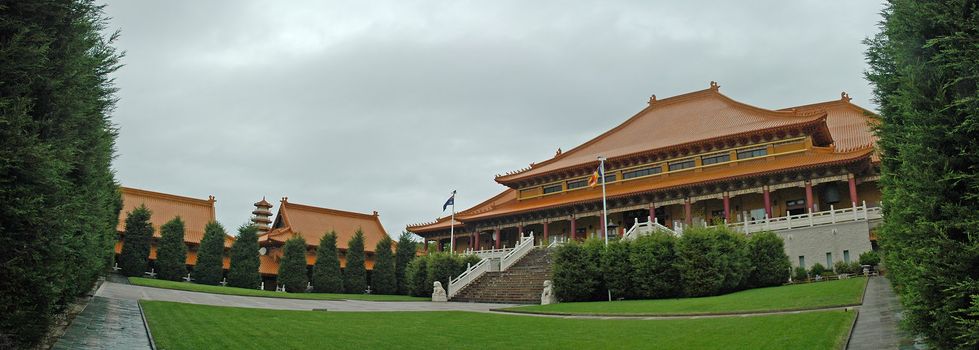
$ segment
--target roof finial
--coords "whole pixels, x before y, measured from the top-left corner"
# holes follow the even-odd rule
[[[555,157],[560,155],[562,154],[562,150],[559,146],[559,148],[557,148],[556,152]]]
[[[847,92],[843,91],[842,93],[841,91],[841,100],[845,102],[849,102],[851,99]]]
[[[215,196],[211,195],[209,195],[208,200],[208,201],[214,203],[212,202],[216,202]]]
[[[656,102],[657,99],[655,94],[652,94],[650,98],[649,99],[648,103],[651,105],[655,102]]]
[[[281,202],[286,202],[288,201],[288,197],[286,196],[285,196],[281,198]]]
[[[373,216],[377,216],[379,215],[378,212],[379,211],[374,210],[373,212]]]
[[[719,89],[720,86],[719,85],[716,81],[710,81],[710,89],[715,91]]]

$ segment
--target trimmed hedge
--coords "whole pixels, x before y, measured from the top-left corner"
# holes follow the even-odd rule
[[[428,255],[416,257],[409,262],[406,268],[406,282],[410,295],[415,296],[428,297],[432,295],[434,282],[438,281],[442,284],[443,288],[448,288],[448,283],[450,278],[455,278],[466,270],[468,264],[477,264],[481,259],[475,255],[467,255],[465,256],[448,252],[436,252]]]
[[[198,259],[192,273],[195,282],[202,284],[217,285],[222,281],[223,272],[224,243],[227,235],[225,230],[222,225],[216,222],[212,221],[205,226],[205,232],[198,249]]]
[[[187,271],[186,261],[187,247],[184,241],[185,231],[185,225],[179,216],[161,226],[161,238],[158,245],[158,252],[156,262],[157,278],[166,280],[179,281],[186,275]]]
[[[120,271],[123,275],[141,277],[144,273],[148,271],[148,259],[150,251],[151,241],[154,230],[150,221],[152,212],[143,205],[141,205],[126,215],[123,239],[123,243],[118,263],[119,263]]]
[[[706,296],[732,292],[752,286],[778,285],[787,281],[791,265],[784,252],[782,239],[772,233],[755,233],[750,241],[744,235],[723,227],[687,229],[682,237],[678,238],[669,233],[657,232],[631,241],[611,240],[607,247],[603,240],[591,239],[581,242],[573,241],[558,247],[552,253],[552,276],[555,293],[561,301],[607,300],[609,291],[613,299],[636,299]]]
[[[337,248],[337,235],[334,230],[322,236],[317,251],[317,257],[313,268],[312,283],[314,292],[321,293],[343,293],[343,282]]]
[[[397,244],[395,256],[396,264],[396,273],[397,293],[400,294],[405,295],[409,294],[409,288],[406,281],[406,271],[408,265],[416,255],[417,247],[418,243],[412,240],[412,234],[404,231],[400,236]]]
[[[384,294],[388,295],[397,293],[397,282],[395,272],[395,260],[391,248],[392,240],[385,235],[376,245],[375,250],[375,261],[371,279],[372,291],[377,294]]]
[[[284,246],[277,277],[277,283],[283,285],[286,292],[293,293],[300,293],[306,291],[308,281],[307,276],[306,249],[307,245],[303,236],[299,235],[295,235],[294,237],[287,240]]]
[[[427,265],[428,259],[424,256],[413,258],[407,265],[405,271],[405,282],[408,293],[413,296],[431,296],[433,286],[427,283],[428,270]]]
[[[229,286],[236,287],[253,289],[259,287],[261,283],[261,276],[259,271],[260,265],[258,238],[257,236],[258,230],[257,226],[249,224],[239,227],[239,232],[237,238],[231,247],[230,256],[229,268],[227,280]]]
[[[348,242],[348,246],[345,257],[346,259],[346,266],[343,272],[343,286],[346,293],[355,294],[360,294],[364,293],[367,287],[367,283],[365,263],[364,240],[364,234],[359,228],[355,234]]]

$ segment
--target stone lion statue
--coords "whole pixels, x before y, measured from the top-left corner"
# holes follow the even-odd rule
[[[554,304],[558,302],[556,297],[553,292],[553,284],[551,280],[546,280],[543,282],[544,288],[541,295],[541,305]]]
[[[432,302],[447,302],[447,295],[445,290],[440,282],[441,281],[435,281],[433,287]]]

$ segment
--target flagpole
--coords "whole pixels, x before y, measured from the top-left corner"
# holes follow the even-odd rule
[[[605,226],[603,228],[606,250],[608,246],[608,218],[606,194],[606,179],[604,166],[605,158],[599,155],[600,165],[600,173],[602,184],[603,219],[601,223]],[[611,295],[610,288],[607,287],[608,301],[612,301]]]
[[[450,223],[450,252],[455,255],[454,242],[454,232],[455,220],[454,222],[455,210],[454,197],[456,193],[454,189],[452,196],[452,211]]]

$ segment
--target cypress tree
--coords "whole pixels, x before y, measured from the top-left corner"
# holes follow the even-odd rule
[[[395,294],[397,291],[397,282],[395,274],[396,264],[394,257],[391,250],[392,240],[386,234],[376,245],[374,255],[375,259],[371,282],[372,280],[372,289],[377,294]]]
[[[125,225],[122,250],[119,257],[119,265],[121,273],[126,276],[142,276],[148,269],[148,261],[150,250],[152,237],[154,230],[150,221],[151,211],[143,205],[141,205],[128,213],[125,221]]]
[[[362,231],[358,229],[353,237],[349,240],[346,255],[346,266],[343,272],[344,279],[343,284],[345,292],[353,294],[362,294],[366,289],[366,275],[364,245],[364,236]]]
[[[106,22],[100,6],[89,0],[65,1],[7,1],[0,5],[0,148],[0,237],[0,304],[4,307],[0,320],[0,343],[12,344],[16,348],[31,348],[47,331],[52,314],[91,288],[98,276],[111,261],[121,200],[110,165],[113,157],[116,132],[108,117],[115,101],[113,84],[110,75],[118,66],[119,57],[110,44],[114,36],[104,36]]]
[[[881,186],[884,217],[878,232],[885,265],[904,306],[904,319],[913,332],[923,334],[932,347],[972,349],[979,346],[979,218],[979,88],[979,47],[975,44],[979,31],[979,3],[964,0],[930,1],[891,0],[884,11],[879,34],[867,40],[867,56],[870,66],[867,76],[874,86],[874,97],[880,108],[880,121],[876,130],[881,158]]]
[[[343,293],[342,277],[338,255],[337,246],[337,235],[335,231],[331,231],[323,236],[320,241],[317,251],[317,257],[313,269],[312,284],[315,292],[322,293]]]
[[[158,244],[156,266],[159,279],[178,281],[187,273],[186,263],[187,247],[184,241],[185,231],[185,225],[179,216],[161,226],[161,238]]]
[[[205,226],[205,232],[197,252],[197,261],[192,273],[194,281],[201,284],[218,285],[222,280],[223,272],[224,245],[226,232],[222,225],[216,222],[212,221]]]
[[[397,294],[405,295],[409,294],[409,288],[406,279],[406,270],[408,265],[416,255],[417,247],[418,243],[412,240],[412,233],[404,232],[400,235],[396,249],[396,272]]]
[[[228,275],[228,286],[252,289],[257,288],[261,282],[261,276],[259,272],[260,261],[259,260],[259,250],[257,233],[259,229],[254,225],[248,224],[240,227],[237,238],[231,247],[229,268]]]
[[[277,283],[283,285],[286,291],[291,293],[304,292],[306,289],[308,280],[307,275],[306,252],[306,242],[303,236],[297,235],[286,241],[283,250],[283,256],[280,263],[277,279]]]

